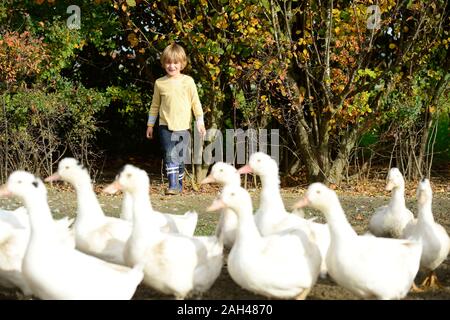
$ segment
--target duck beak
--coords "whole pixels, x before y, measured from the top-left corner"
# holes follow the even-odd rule
[[[211,205],[206,209],[207,212],[218,211],[216,210],[222,209],[226,207],[225,203],[220,199],[215,199]]]
[[[61,180],[61,176],[57,173],[55,173],[51,175],[44,179],[45,182],[51,182]]]
[[[238,168],[238,173],[241,174],[253,173],[253,171],[249,164],[248,164],[244,166],[239,169]]]
[[[216,179],[211,175],[209,175],[201,181],[200,184],[207,184],[216,182]]]
[[[386,185],[385,190],[387,191],[391,191],[394,187],[394,183],[392,181],[388,181],[388,183]]]
[[[293,205],[293,209],[296,209],[303,208],[309,205],[309,201],[307,197],[306,196],[304,197]]]
[[[121,190],[122,189],[120,183],[118,181],[114,181],[114,182],[105,187],[102,191],[104,193],[110,194],[114,194]]]
[[[12,194],[7,188],[6,184],[0,186],[0,197],[8,197],[12,196]]]

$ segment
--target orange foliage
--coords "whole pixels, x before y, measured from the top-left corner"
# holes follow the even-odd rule
[[[47,56],[45,49],[45,45],[42,41],[42,39],[36,39],[27,31],[19,34],[18,32],[6,32],[0,41],[0,81],[11,83],[22,80],[23,78],[40,72],[41,63],[46,60]]]

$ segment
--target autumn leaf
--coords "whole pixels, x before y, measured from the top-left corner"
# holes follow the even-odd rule
[[[137,6],[136,5],[136,1],[134,0],[126,0],[127,5],[131,7]]]
[[[139,40],[135,33],[130,33],[127,37],[127,39],[132,47],[135,47],[139,42]]]

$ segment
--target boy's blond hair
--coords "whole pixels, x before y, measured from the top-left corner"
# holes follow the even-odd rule
[[[181,69],[185,68],[187,64],[187,57],[185,51],[182,46],[179,45],[175,43],[171,44],[165,48],[161,56],[160,60],[163,67],[167,63],[173,62],[177,63],[180,62],[181,64]]]

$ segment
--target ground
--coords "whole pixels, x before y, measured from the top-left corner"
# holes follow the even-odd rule
[[[213,233],[218,217],[218,213],[206,213],[205,209],[215,197],[219,187],[206,186],[195,192],[190,188],[182,195],[169,197],[163,195],[162,188],[157,176],[152,179],[152,201],[154,208],[160,211],[174,213],[183,213],[188,210],[194,209],[200,214],[196,234],[204,235]],[[345,211],[351,224],[359,234],[363,233],[367,230],[368,221],[374,209],[388,202],[389,194],[383,191],[383,181],[381,180],[370,186],[346,186],[338,193]],[[221,275],[211,289],[201,297],[192,297],[196,299],[266,299],[240,288],[230,277],[225,266]],[[74,191],[65,185],[49,186],[49,203],[53,213],[57,218],[66,215],[74,217],[76,206],[76,199]],[[436,221],[440,223],[450,232],[450,187],[447,181],[433,185],[434,191],[433,210]],[[318,280],[307,299],[357,299],[357,297],[335,284],[331,278]],[[450,259],[447,259],[437,270],[438,277],[446,288],[416,294],[411,293],[405,298],[415,300],[450,299]],[[119,216],[122,195],[111,196],[98,193],[99,200],[106,214],[114,216]],[[282,195],[288,209],[305,192],[303,187],[283,188]],[[172,297],[162,295],[141,285],[135,294],[134,299],[172,299]],[[22,295],[14,290],[8,290],[0,288],[0,299],[25,299]],[[407,205],[415,214],[417,206],[414,196],[414,186],[407,186]],[[6,209],[18,207],[20,203],[16,200],[10,199],[0,199],[0,208]],[[250,189],[255,206],[258,202],[259,189]],[[318,216],[318,221],[324,221],[323,217],[316,212],[306,211],[306,217]],[[416,282],[421,282],[424,276],[420,271]],[[96,191],[100,191],[103,184],[96,184]]]

